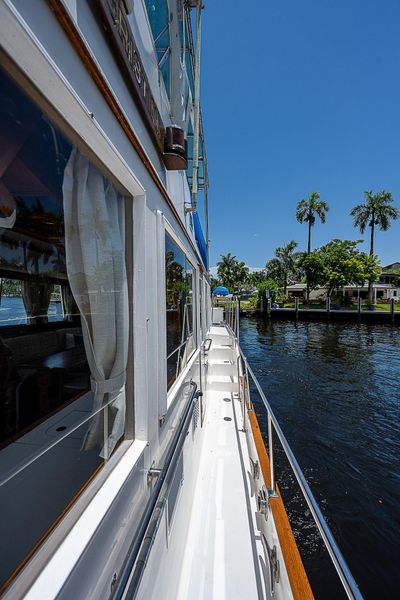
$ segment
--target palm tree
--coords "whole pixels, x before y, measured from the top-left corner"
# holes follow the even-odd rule
[[[267,275],[282,281],[283,285],[284,295],[286,298],[287,286],[290,276],[294,274],[296,269],[296,262],[298,257],[298,253],[293,251],[299,246],[296,241],[293,240],[284,246],[276,248],[275,253],[275,257],[268,261],[266,265]]]
[[[326,218],[326,214],[329,210],[329,206],[327,202],[320,199],[320,194],[316,192],[312,192],[307,200],[303,199],[297,203],[296,212],[296,219],[301,223],[308,222],[308,237],[307,254],[309,255],[311,251],[311,227],[315,224],[316,216],[317,214],[320,219],[321,223],[325,223]],[[307,302],[309,299],[309,291],[308,276],[307,279]]]
[[[221,255],[221,261],[217,262],[218,271],[218,276],[221,281],[222,285],[226,286],[232,293],[240,291],[247,279],[249,270],[243,261],[239,262],[233,254],[229,253],[226,255]]]
[[[235,278],[235,268],[238,262],[235,256],[230,253],[226,255],[221,255],[221,260],[217,264],[217,270],[218,276],[222,284],[232,291],[233,291],[233,287]]]
[[[317,214],[320,219],[321,223],[325,223],[326,218],[326,214],[329,210],[329,206],[327,202],[320,199],[320,194],[316,192],[312,192],[307,200],[303,199],[297,203],[296,212],[296,219],[301,223],[308,222],[308,239],[307,254],[310,254],[311,250],[311,227],[315,224],[316,216]]]
[[[354,226],[359,228],[362,234],[368,225],[371,229],[370,242],[370,256],[374,256],[374,246],[375,226],[378,226],[381,231],[385,231],[389,229],[392,220],[396,220],[400,216],[400,212],[396,207],[392,206],[393,200],[391,192],[384,190],[375,194],[371,191],[364,192],[366,200],[363,204],[358,204],[351,210],[350,214],[353,218],[354,222]],[[372,305],[372,282],[369,280],[368,293],[368,299]]]
[[[240,293],[248,283],[249,273],[249,269],[243,261],[241,261],[236,264],[234,271],[234,291],[240,294]]]

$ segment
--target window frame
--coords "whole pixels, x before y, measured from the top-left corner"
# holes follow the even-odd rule
[[[75,526],[95,496],[101,489],[111,474],[129,450],[133,451],[139,462],[146,444],[126,433],[135,431],[134,411],[135,393],[133,379],[135,365],[133,351],[134,312],[132,308],[132,299],[134,295],[133,250],[133,237],[132,216],[135,199],[145,194],[144,188],[139,184],[138,179],[112,144],[103,130],[93,121],[87,119],[87,112],[78,95],[49,56],[44,53],[39,45],[31,36],[28,29],[28,35],[25,42],[33,54],[26,53],[22,43],[12,62],[4,50],[0,49],[0,61],[1,67],[32,103],[36,105],[70,142],[88,157],[91,162],[112,184],[124,196],[125,212],[129,206],[130,218],[126,220],[124,229],[129,307],[129,332],[126,394],[127,400],[127,410],[124,436],[110,457],[101,468],[94,471],[71,502],[65,506],[64,510],[48,529],[44,535],[12,573],[6,583],[6,595],[16,586],[25,593],[34,579],[43,569],[43,564],[53,555],[67,535]],[[31,79],[30,64],[36,55],[38,60],[35,83]],[[15,29],[15,23],[11,22],[10,36]],[[16,327],[26,328],[30,325],[20,325]],[[55,76],[48,77],[52,69]],[[133,410],[128,410],[130,404]]]
[[[184,379],[196,358],[199,348],[199,343],[197,331],[197,317],[196,313],[198,303],[196,282],[198,275],[198,268],[195,266],[196,262],[193,258],[187,247],[183,244],[168,220],[164,216],[164,228],[162,260],[164,267],[163,280],[164,290],[166,289],[165,254],[165,246],[166,234],[168,234],[173,241],[184,255],[186,260],[191,266],[193,270],[192,291],[193,289],[193,300],[194,304],[192,309],[193,313],[193,331],[194,349],[187,358],[185,367],[181,369],[177,376],[168,389],[167,384],[167,376],[165,378],[164,384],[166,392],[166,411],[168,411],[175,398]],[[166,346],[167,338],[167,322],[165,317],[165,328],[162,333],[164,341],[164,347],[161,346],[163,359],[166,366],[167,358]],[[164,302],[162,310],[166,315],[166,300],[164,291]],[[167,375],[167,369],[165,367],[165,375]]]

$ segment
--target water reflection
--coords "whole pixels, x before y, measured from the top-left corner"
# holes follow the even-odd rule
[[[271,321],[261,318],[246,318],[241,321],[241,342],[245,353],[263,387],[287,437],[332,528],[366,599],[381,599],[398,597],[399,581],[396,557],[400,555],[399,499],[400,495],[400,417],[399,389],[400,371],[400,332],[397,328],[359,324],[335,324],[304,322]],[[286,491],[290,510],[299,526],[298,534],[319,598],[338,598],[336,589],[327,592],[327,563],[321,562],[322,550],[316,534],[306,517],[306,508],[302,506],[289,475],[289,471],[281,458],[283,473],[279,483]],[[262,428],[266,431],[265,418],[261,404],[255,401]]]

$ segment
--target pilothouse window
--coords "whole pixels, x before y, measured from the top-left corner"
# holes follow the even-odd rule
[[[126,200],[81,151],[73,147],[43,113],[5,73],[0,71],[0,294],[0,539],[8,541],[0,553],[0,589],[48,531],[93,475],[109,458],[124,435],[126,406],[125,376],[127,367],[129,325],[128,318],[128,281],[125,263],[125,212],[129,208]]]
[[[170,235],[166,233],[165,249],[166,291],[167,339],[167,387],[169,388],[186,365],[195,348],[194,331],[194,310],[193,305],[194,269],[183,252],[173,240]]]

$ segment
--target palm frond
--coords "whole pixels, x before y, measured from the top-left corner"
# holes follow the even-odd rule
[[[366,228],[369,223],[372,213],[371,208],[366,204],[358,204],[351,210],[350,214],[353,218],[353,223],[354,227],[358,227],[363,234]]]
[[[296,212],[296,219],[301,223],[306,222],[309,211],[309,204],[307,200],[303,199],[297,203]]]

